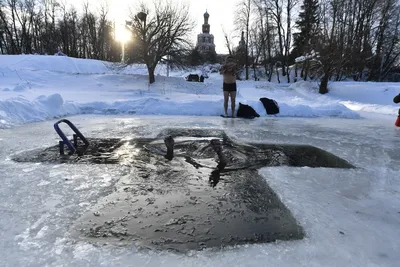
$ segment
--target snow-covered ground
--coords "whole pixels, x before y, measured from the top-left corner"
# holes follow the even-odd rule
[[[14,56],[0,55],[0,128],[22,123],[39,121],[67,115],[84,114],[114,114],[215,116],[223,113],[222,82],[219,74],[211,73],[204,83],[189,83],[182,78],[190,72],[172,70],[169,78],[165,77],[166,67],[160,65],[156,72],[156,83],[149,86],[145,66],[134,66],[122,69],[112,64],[94,60],[76,59],[67,57],[26,55]],[[262,116],[267,116],[259,97],[273,98],[279,103],[281,112],[277,117],[323,117],[360,118],[358,111],[363,111],[391,115],[397,114],[397,108],[391,99],[400,91],[400,85],[387,83],[370,83],[340,82],[331,84],[331,93],[323,96],[316,93],[317,84],[306,82],[299,82],[291,85],[249,81],[239,81],[237,102],[249,104]]]
[[[0,190],[0,266],[308,266],[397,266],[400,261],[400,169],[400,129],[393,125],[400,107],[391,101],[400,91],[400,84],[340,82],[330,84],[331,90],[327,95],[316,94],[317,85],[302,81],[292,85],[247,81],[238,82],[238,102],[250,104],[262,117],[254,120],[234,119],[222,119],[217,115],[222,113],[221,77],[213,72],[204,83],[188,83],[182,78],[188,73],[174,70],[169,78],[165,77],[166,70],[161,65],[157,72],[156,83],[148,87],[145,68],[138,66],[121,69],[108,63],[64,57],[23,55],[19,56],[0,56],[0,129],[0,164],[0,175],[2,182]],[[217,128],[225,130],[232,138],[251,142],[304,144],[317,146],[345,159],[358,168],[349,170],[339,169],[278,167],[261,169],[260,173],[304,228],[307,237],[303,240],[244,246],[219,250],[195,252],[183,255],[164,252],[138,251],[134,247],[94,246],[89,243],[74,240],[69,233],[70,226],[103,196],[113,190],[113,185],[128,172],[125,167],[109,165],[78,165],[19,163],[10,160],[10,156],[24,150],[55,145],[59,139],[52,128],[54,118],[79,114],[87,115],[69,117],[88,137],[150,137],[167,127]],[[282,112],[277,116],[267,116],[259,97],[274,98],[279,104]]]

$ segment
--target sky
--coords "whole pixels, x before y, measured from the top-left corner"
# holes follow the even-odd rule
[[[209,14],[210,33],[214,35],[217,53],[227,53],[227,50],[223,33],[223,28],[233,40],[235,36],[233,33],[234,29],[233,25],[236,0],[171,0],[175,2],[189,4],[190,8],[190,13],[197,24],[193,32],[192,39],[195,43],[198,34],[201,33],[204,20],[203,14],[207,11]],[[108,4],[110,9],[110,19],[115,20],[118,25],[123,24],[129,15],[129,10],[136,1],[128,0],[108,0]],[[83,0],[71,0],[67,2],[80,8]],[[103,2],[96,0],[88,0],[91,5],[95,6]]]
[[[0,55],[0,175],[2,183],[0,187],[0,227],[1,231],[0,246],[0,266],[142,266],[146,267],[173,266],[213,267],[238,266],[399,266],[400,151],[400,128],[394,126],[399,106],[393,103],[393,97],[400,93],[400,83],[350,82],[333,82],[329,84],[330,92],[324,95],[317,94],[317,83],[302,81],[290,84],[254,80],[238,81],[237,101],[252,106],[262,116],[253,120],[223,118],[219,116],[223,109],[222,78],[218,73],[211,73],[209,67],[197,70],[209,72],[209,78],[203,83],[186,82],[183,78],[187,73],[181,70],[173,70],[169,78],[165,77],[165,66],[159,65],[156,71],[156,83],[148,86],[145,66],[133,65],[125,69],[109,68],[111,62],[56,56],[34,55]],[[113,204],[113,198],[107,198],[108,192],[126,192],[117,201],[128,200],[134,216],[145,198],[154,196],[142,180],[128,180],[143,172],[128,166],[109,164],[105,165],[14,162],[12,158],[19,153],[34,150],[39,151],[57,144],[59,140],[52,125],[61,118],[69,119],[89,138],[115,138],[154,137],[164,128],[224,129],[235,141],[311,145],[340,156],[358,168],[342,169],[280,166],[260,169],[259,173],[289,209],[306,232],[306,238],[298,241],[283,241],[213,250],[195,251],[185,254],[164,251],[140,250],[131,242],[126,247],[120,238],[103,239],[100,245],[94,239],[74,238],[73,232],[83,214],[93,214],[93,209],[102,203]],[[260,96],[275,99],[281,108],[278,116],[268,116],[259,100]],[[137,204],[124,189],[138,186],[139,192],[149,192]],[[120,234],[122,229],[112,222],[123,222],[133,216],[110,218],[111,229]],[[186,160],[178,156],[170,164],[177,166]],[[183,184],[185,193],[193,187]],[[148,210],[144,207],[138,214],[145,215]],[[213,203],[224,202],[224,198],[217,198]],[[233,181],[232,187],[244,187]],[[171,219],[176,219],[179,214],[171,214]],[[146,168],[155,167],[149,163]]]

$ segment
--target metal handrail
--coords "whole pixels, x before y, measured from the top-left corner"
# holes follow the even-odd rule
[[[60,150],[60,154],[63,155],[64,153],[64,144],[67,145],[67,146],[70,151],[70,155],[74,154],[77,150],[77,139],[78,137],[83,141],[86,146],[89,146],[89,142],[77,128],[73,123],[66,119],[61,119],[63,120],[60,120],[54,124],[54,128],[55,130],[62,140],[63,141],[59,141]],[[60,123],[66,123],[75,133],[73,136],[74,144],[71,143],[66,136],[59,126]]]

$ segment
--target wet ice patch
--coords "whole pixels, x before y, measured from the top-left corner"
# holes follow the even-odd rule
[[[46,225],[42,227],[36,235],[35,238],[39,239],[44,237],[45,236],[47,231],[48,231],[49,227]]]
[[[45,186],[51,184],[51,183],[52,182],[43,180],[36,185],[41,186]]]
[[[90,188],[92,186],[88,183],[83,183],[81,184],[77,187],[73,190],[75,191],[78,191]]]
[[[58,146],[22,152],[13,159],[18,162],[46,162],[55,163],[57,167],[50,170],[50,175],[72,186],[72,191],[88,191],[92,188],[107,187],[111,185],[114,177],[121,177],[124,172],[123,180],[119,181],[111,194],[97,202],[96,206],[79,218],[72,228],[73,237],[80,240],[88,238],[96,243],[119,241],[140,246],[146,248],[172,250],[180,252],[253,243],[275,242],[277,240],[293,240],[302,239],[305,233],[290,212],[255,170],[267,166],[276,166],[287,165],[299,167],[305,166],[316,167],[349,168],[354,167],[344,160],[318,148],[303,145],[238,143],[231,140],[223,131],[214,129],[204,130],[189,128],[164,129],[156,138],[117,139],[88,139],[89,143],[79,154],[61,155]],[[103,172],[94,175],[76,174],[69,173],[60,168],[60,163],[81,164],[85,166],[92,164],[105,164]],[[216,141],[221,142],[228,164],[221,170],[216,170],[219,161],[212,143]],[[164,135],[175,140],[175,158],[167,162],[165,156],[166,149]],[[60,201],[55,195],[45,206],[51,210],[56,208]]]
[[[91,205],[91,203],[89,202],[82,202],[78,204],[80,207],[86,207]]]
[[[56,255],[61,255],[63,252],[65,248],[66,239],[64,238],[57,238],[53,248],[52,248]]]
[[[33,167],[31,167],[22,169],[23,172],[28,173],[33,171],[37,169],[37,166]]]
[[[69,173],[67,171],[63,170],[51,170],[49,174],[49,178],[60,177],[69,177]]]
[[[55,194],[51,194],[51,195],[43,205],[49,210],[55,210],[58,205],[62,203],[62,196],[60,195]]]
[[[14,240],[20,245],[21,249],[25,251],[29,251],[31,249],[36,249],[41,247],[40,242],[36,239],[40,239],[44,236],[38,234],[45,226],[49,218],[49,214],[44,214],[22,233],[15,236]],[[46,229],[41,233],[43,234]]]
[[[110,186],[113,179],[111,175],[107,174],[103,174],[102,176],[101,174],[101,185],[99,186],[103,187],[107,187]]]
[[[81,242],[74,246],[73,255],[75,259],[85,259],[89,258],[92,254],[97,252],[98,251],[93,245]]]

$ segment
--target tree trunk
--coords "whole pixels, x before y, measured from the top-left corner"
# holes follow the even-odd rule
[[[253,73],[255,81],[259,80],[258,79],[257,77],[255,64],[253,62],[253,67],[252,65],[253,69]]]
[[[248,44],[249,38],[248,27],[247,25],[246,41],[246,46],[244,47],[246,47],[245,51],[246,49],[245,61],[246,61],[245,65],[246,79],[247,81],[249,78],[249,71],[248,60],[249,62],[248,53]]]
[[[270,70],[269,68],[268,81],[269,82],[271,82],[272,78],[274,65],[271,63],[269,65]]]
[[[272,55],[272,46],[271,42],[270,29],[269,14],[270,13],[266,12],[266,24],[267,28],[266,31],[267,37],[266,35],[267,41],[267,47],[269,66],[269,76],[268,81],[271,82],[273,70]]]
[[[289,62],[288,55],[289,57],[289,52],[291,45],[291,39],[292,35],[291,30],[291,13],[292,9],[296,4],[296,2],[291,0],[287,0],[287,4],[286,9],[287,13],[286,30],[285,49],[285,53],[284,66],[282,67],[286,68],[287,79],[288,83],[290,83]]]
[[[307,60],[309,59],[305,60],[305,62],[303,66],[304,66],[304,81],[306,81],[308,77],[309,65],[309,60]]]
[[[265,61],[264,65],[265,73],[266,76],[269,76],[268,68],[269,70],[268,65]]]
[[[260,18],[261,36],[261,52],[263,56],[264,62],[265,75],[267,76],[268,74],[267,55],[266,46],[266,39],[265,41],[266,32],[264,28],[264,23],[263,18],[262,9],[259,9],[260,14]]]
[[[319,88],[319,92],[320,94],[324,94],[328,93],[328,82],[329,78],[325,73],[321,80],[321,83]]]
[[[280,83],[280,79],[279,72],[278,64],[275,65],[276,69],[278,83]]]
[[[148,67],[149,80],[149,84],[151,84],[155,82],[155,76],[154,74],[155,68],[151,67]]]
[[[0,41],[0,54],[4,54],[3,45],[3,41],[2,32],[0,38],[1,38]]]

